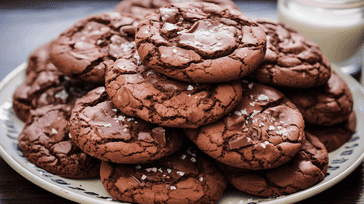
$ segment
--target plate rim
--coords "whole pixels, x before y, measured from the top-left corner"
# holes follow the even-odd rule
[[[34,184],[56,195],[75,202],[82,203],[90,203],[94,204],[102,202],[105,203],[115,203],[115,201],[110,201],[84,195],[60,187],[51,183],[50,182],[39,177],[34,174],[20,164],[9,154],[5,150],[0,144],[0,155],[9,166],[18,173],[25,178]],[[349,175],[363,162],[364,158],[364,148],[361,154],[351,165],[341,172],[338,175],[323,183],[319,183],[307,189],[288,195],[280,197],[276,200],[265,201],[260,203],[265,203],[269,204],[278,203],[287,203],[298,202],[306,199],[316,195],[330,188],[338,183],[344,179]],[[24,62],[7,75],[0,83],[0,90],[2,90],[8,83],[11,80],[27,68],[27,62]],[[354,84],[354,88],[358,88],[364,96],[364,87],[351,76],[341,72],[339,69],[334,66],[331,68],[343,78],[345,82],[349,81],[349,82]],[[123,203],[122,201],[119,202]]]

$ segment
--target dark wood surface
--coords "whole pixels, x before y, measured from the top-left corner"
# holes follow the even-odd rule
[[[0,27],[2,31],[0,34],[1,41],[0,62],[3,66],[0,70],[0,81],[18,65],[25,61],[29,52],[45,42],[57,36],[58,33],[70,25],[76,20],[87,15],[113,8],[118,2],[114,1],[56,1],[52,4],[47,1],[28,1],[25,10],[21,0],[9,1],[5,0],[0,2]],[[41,203],[75,203],[53,194],[41,188],[24,178],[14,170],[0,157],[0,204],[15,204],[26,203],[30,204]],[[360,166],[347,177],[336,185],[325,191],[317,195],[303,201],[299,202],[300,204],[311,203],[335,203],[339,204],[348,203],[352,204],[364,203],[364,161]],[[238,1],[239,7],[247,9],[245,13],[256,14],[256,10],[260,10],[264,17],[268,17],[276,14],[275,5],[274,1],[259,1],[265,4],[259,4],[260,8],[254,5],[257,1]],[[68,10],[67,19],[61,23],[59,18]],[[31,21],[32,17],[38,18],[36,23]],[[54,27],[52,22],[56,22],[60,24]],[[61,6],[61,11],[54,6]],[[11,36],[6,32],[12,32]],[[87,9],[77,9],[78,7]],[[50,14],[49,9],[53,9]],[[14,16],[19,16],[19,18],[14,18]],[[44,21],[39,24],[39,20]],[[23,27],[28,30],[23,31]],[[355,79],[359,79],[358,75]],[[66,2],[61,4],[60,2]],[[244,3],[249,2],[249,4]]]

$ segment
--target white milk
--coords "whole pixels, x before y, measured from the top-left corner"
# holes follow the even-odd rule
[[[364,7],[358,7],[342,9],[337,9],[317,7],[313,5],[306,5],[294,0],[290,1],[279,0],[278,4],[279,20],[289,25],[298,31],[302,35],[319,45],[324,55],[328,57],[329,60],[334,63],[340,63],[348,60],[354,56],[362,48],[364,41],[364,19],[363,15]],[[302,1],[308,4],[316,1]],[[362,2],[358,4],[363,4]]]

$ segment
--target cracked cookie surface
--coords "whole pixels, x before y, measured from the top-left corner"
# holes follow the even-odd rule
[[[299,151],[304,140],[304,121],[302,115],[294,105],[279,91],[271,87],[258,83],[254,83],[243,80],[243,96],[238,106],[226,116],[214,123],[199,127],[198,129],[185,129],[186,135],[204,152],[213,158],[222,163],[240,168],[250,169],[254,170],[275,168],[291,160]]]
[[[13,100],[13,107],[14,111],[19,118],[20,119],[25,122],[29,115],[30,110],[48,105],[65,104],[73,105],[76,99],[82,96],[92,89],[96,87],[95,85],[91,83],[85,84],[78,80],[73,80],[67,77],[54,66],[50,60],[49,52],[52,41],[49,41],[31,52],[28,59],[28,64],[26,70],[25,80],[15,91],[12,98]]]
[[[167,4],[172,3],[176,3],[185,1],[202,2],[214,3],[220,6],[223,6],[239,10],[239,8],[233,1],[229,0],[142,0],[144,1],[136,0],[122,0],[114,9],[114,11],[124,13],[130,13],[137,16],[142,17],[146,14],[167,5]]]
[[[99,178],[100,167],[101,161],[88,155],[79,148],[72,140],[69,136],[69,127],[68,122],[71,112],[71,106],[62,104],[58,105],[50,105],[31,110],[30,115],[24,126],[24,127],[18,138],[20,148],[28,161],[49,172],[56,175],[67,178]]]
[[[123,14],[116,12],[108,12],[90,16],[78,21],[72,26],[62,32],[51,46],[50,54],[51,60],[56,67],[66,75],[72,78],[77,78],[86,81],[104,85],[104,76],[106,68],[112,65],[115,60],[130,50],[130,42],[134,41],[135,28],[138,22],[138,18],[131,15]]]
[[[230,184],[239,190],[255,195],[267,197],[274,196],[280,196],[290,194],[306,189],[318,183],[323,180],[327,171],[329,158],[325,146],[314,136],[307,135],[305,141],[302,145],[300,152],[292,160],[285,164],[276,168],[268,170],[262,170],[252,171],[240,169],[225,165],[220,165],[221,169],[226,176]]]
[[[257,21],[265,31],[267,36],[267,50],[262,64],[249,76],[257,80],[262,83],[279,86],[297,88],[305,88],[316,87],[326,83],[330,77],[331,67],[330,63],[326,57],[322,53],[318,46],[314,43],[300,35],[299,33],[284,23],[272,20],[264,19],[258,19]]]
[[[216,121],[232,110],[238,103],[241,97],[242,89],[240,81],[236,80],[231,82],[210,84],[199,84],[182,82],[165,76],[149,68],[142,63],[137,52],[134,52],[117,60],[110,70],[108,68],[105,78],[106,90],[115,106],[126,114],[138,117],[146,121],[168,127],[185,128],[193,128]]]
[[[109,99],[104,87],[98,87],[77,101],[71,115],[70,122],[70,132],[75,143],[85,152],[101,160],[118,163],[131,164],[146,162],[152,161],[163,157],[169,155],[178,150],[183,141],[184,135],[182,130],[162,127],[148,123],[138,118],[131,117],[126,115],[115,107]]]
[[[356,118],[354,110],[349,116],[348,119],[341,123],[330,126],[307,125],[306,124],[305,131],[306,135],[311,134],[317,137],[325,146],[328,152],[331,152],[342,146],[342,145],[348,141],[355,132],[356,128]]]
[[[310,124],[328,126],[334,125],[342,122],[346,120],[349,116],[353,110],[353,100],[351,92],[349,88],[343,79],[338,75],[334,72],[332,72],[331,76],[327,83],[321,86],[316,88],[296,90],[297,89],[291,90],[287,89],[287,90],[281,89],[291,101],[295,104],[302,114],[306,123]]]
[[[125,165],[112,163],[102,162],[100,173],[101,180],[106,190],[115,198],[121,201],[136,203],[151,204],[155,203],[176,204],[184,203],[191,204],[216,203],[221,197],[227,185],[227,181],[214,163],[203,156],[201,152],[197,152],[193,149],[188,148],[179,151],[167,157],[150,163],[134,165]]]
[[[139,55],[145,64],[158,72],[178,80],[192,83],[214,83],[230,81],[240,78],[252,72],[262,61],[264,57],[266,49],[266,36],[264,32],[255,21],[247,17],[238,10],[225,8],[210,3],[190,2],[177,3],[170,4],[146,15],[137,27],[135,40]]]

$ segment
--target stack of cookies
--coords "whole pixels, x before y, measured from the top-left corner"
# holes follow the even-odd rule
[[[25,82],[13,94],[13,108],[18,117],[26,123],[19,137],[19,146],[28,160],[41,168],[60,176],[70,178],[100,178],[103,185],[113,198],[121,201],[137,203],[217,203],[228,185],[246,193],[266,197],[287,195],[310,187],[324,179],[328,166],[328,151],[333,151],[347,141],[355,131],[356,124],[351,93],[344,81],[331,70],[329,62],[316,45],[285,24],[267,19],[254,20],[241,13],[233,2],[214,0],[181,2],[124,0],[111,12],[93,15],[80,20],[60,34],[57,38],[33,51],[29,57]]]

